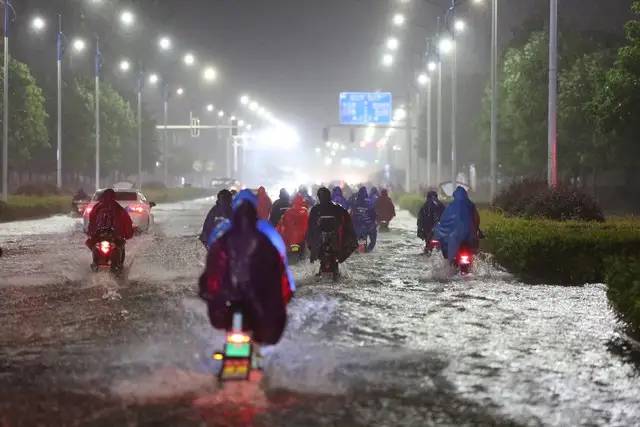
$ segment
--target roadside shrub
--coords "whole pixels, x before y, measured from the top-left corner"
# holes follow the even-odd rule
[[[595,200],[586,194],[571,187],[561,186],[550,190],[544,181],[525,181],[513,184],[497,197],[494,202],[494,206],[508,215],[530,218],[542,218],[560,221],[604,221],[604,216],[602,210]]]
[[[18,187],[14,194],[18,195],[29,196],[38,196],[57,195],[61,193],[56,186],[52,184],[44,183],[35,183],[33,184],[26,184]]]
[[[640,223],[631,220],[607,223],[567,221],[563,222],[535,219],[511,218],[496,214],[486,215],[483,211],[481,215],[486,238],[482,243],[484,249],[493,254],[496,261],[505,268],[525,281],[552,284],[571,285],[604,282],[606,269],[606,259],[611,256],[629,256],[640,253]]]
[[[71,208],[71,199],[67,196],[48,196],[44,197],[34,196],[9,196],[9,203],[0,203],[0,222],[41,218],[57,214],[62,214],[70,212]]]
[[[542,181],[530,180],[523,181],[514,183],[501,192],[493,201],[493,206],[497,208],[508,215],[517,216],[524,216],[528,205],[537,194],[545,191],[548,187],[546,183]]]
[[[425,202],[425,198],[417,194],[406,193],[399,197],[398,204],[401,209],[408,210],[413,216],[417,217],[422,206]]]
[[[640,332],[640,256],[633,257],[611,257],[607,259],[607,263],[606,282],[608,286],[607,295],[612,305],[618,312],[621,319],[630,324],[636,333]]]
[[[151,181],[149,182],[144,182],[142,186],[143,190],[162,190],[167,189],[166,185],[163,182],[159,181]]]

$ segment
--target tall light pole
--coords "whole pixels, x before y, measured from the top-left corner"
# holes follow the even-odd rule
[[[96,162],[95,169],[95,182],[96,190],[100,189],[100,75],[102,63],[99,40],[100,38],[96,37],[95,66],[95,133],[96,145],[95,162]]]
[[[4,47],[3,90],[3,135],[2,158],[2,200],[6,202],[8,199],[8,139],[9,101],[9,40],[8,33],[10,0],[4,0]]]
[[[548,126],[548,185],[555,188],[558,184],[557,157],[557,95],[558,33],[558,21],[557,0],[550,0],[550,18],[549,41],[549,97]]]
[[[454,188],[456,187],[457,177],[457,137],[456,133],[457,125],[457,54],[457,46],[454,45],[452,58],[451,73],[451,99],[452,97],[451,106],[451,181]]]
[[[426,163],[427,161],[426,170],[426,180],[427,188],[431,188],[432,182],[432,173],[431,169],[432,157],[432,82],[430,78],[427,81],[427,98],[426,102],[427,106],[427,117],[426,121],[427,133],[427,150]]]
[[[168,106],[169,92],[169,88],[166,82],[164,83],[163,104],[163,122],[164,126],[163,137],[163,168],[164,182],[165,186],[168,186],[168,140],[167,136],[168,114]]]
[[[437,97],[437,137],[436,160],[436,185],[439,186],[442,182],[442,166],[443,132],[443,91],[442,60],[440,59],[437,65],[438,80]]]
[[[497,77],[498,71],[498,0],[492,0],[492,30],[491,63],[491,90],[492,94],[491,107],[491,115],[490,170],[490,201],[495,200],[497,189],[497,145],[498,123],[498,81]]]
[[[138,162],[137,183],[137,187],[139,190],[142,189],[142,102],[144,83],[144,73],[142,65],[139,70],[139,75],[137,99],[137,140]]]
[[[62,20],[62,15],[59,13],[58,18],[57,47],[57,149],[56,153],[57,161],[57,188],[62,189],[62,71],[63,45]]]

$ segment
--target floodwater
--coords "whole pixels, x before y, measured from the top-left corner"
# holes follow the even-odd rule
[[[211,199],[157,206],[153,230],[132,240],[127,247],[127,275],[117,281],[107,273],[92,274],[79,219],[65,217],[0,225],[0,242],[6,253],[0,260],[0,426],[61,425],[213,425],[301,426],[550,425],[640,425],[640,350],[628,339],[607,302],[603,284],[574,287],[532,286],[522,284],[484,259],[478,259],[473,275],[459,278],[437,257],[422,256],[420,243],[414,236],[414,220],[403,211],[371,255],[354,255],[343,267],[343,278],[336,284],[315,279],[315,266],[293,266],[299,289],[289,308],[290,316],[285,336],[279,345],[265,349],[265,369],[261,379],[219,386],[209,354],[222,346],[222,335],[210,329],[203,304],[195,295],[205,253],[196,237]]]

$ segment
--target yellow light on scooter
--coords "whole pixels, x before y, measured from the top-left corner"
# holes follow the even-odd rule
[[[232,334],[228,335],[227,340],[229,342],[238,344],[251,342],[250,341],[250,337],[248,335],[237,333]]]
[[[219,360],[217,361],[223,360],[224,356],[222,353],[214,353],[212,357],[215,360]]]

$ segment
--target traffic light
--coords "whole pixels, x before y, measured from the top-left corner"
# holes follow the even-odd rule
[[[325,143],[330,141],[330,131],[328,127],[324,127],[326,128],[323,128],[323,140]]]
[[[231,122],[231,136],[233,137],[237,137],[238,135],[238,120],[236,119],[232,119]]]

